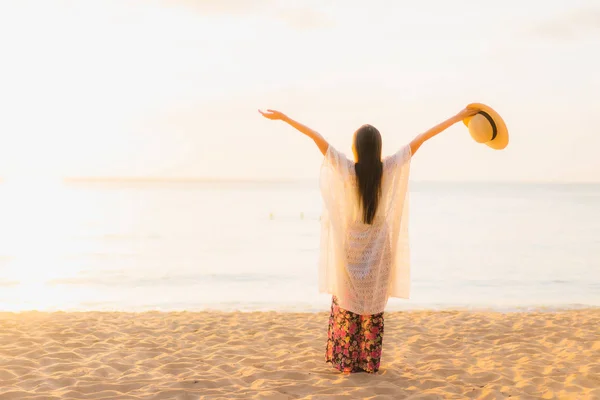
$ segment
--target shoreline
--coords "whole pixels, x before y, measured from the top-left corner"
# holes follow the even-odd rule
[[[526,312],[418,311],[386,313],[381,371],[374,375],[362,374],[342,375],[323,361],[329,313],[233,312],[167,312],[155,311],[137,312],[0,312],[0,399],[154,399],[282,399],[357,398],[464,399],[541,398],[600,399],[600,308],[551,312]]]
[[[243,314],[262,313],[271,313],[287,315],[305,315],[329,313],[329,309],[297,310],[292,308],[276,309],[241,309],[233,308],[229,309],[209,308],[199,309],[142,309],[138,310],[118,309],[61,309],[39,310],[35,309],[13,310],[4,310],[0,309],[0,316],[13,314],[15,315],[31,313],[44,314],[80,314],[91,313],[110,314],[114,313],[119,314],[144,314],[148,313],[169,314],[196,314],[209,313],[226,314],[239,313]],[[523,314],[531,313],[536,314],[561,313],[575,311],[600,311],[600,306],[590,305],[565,305],[563,306],[534,306],[508,307],[504,308],[500,307],[480,307],[476,306],[468,307],[451,307],[445,308],[415,307],[400,309],[396,307],[389,310],[385,309],[385,314],[406,313],[480,313],[503,314]]]

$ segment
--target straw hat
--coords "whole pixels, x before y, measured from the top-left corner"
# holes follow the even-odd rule
[[[472,138],[479,143],[483,143],[492,148],[498,150],[504,149],[508,145],[509,139],[508,131],[505,123],[498,113],[488,106],[480,103],[472,103],[466,106],[469,108],[479,109],[479,113],[473,116],[465,118],[463,122],[467,127]]]

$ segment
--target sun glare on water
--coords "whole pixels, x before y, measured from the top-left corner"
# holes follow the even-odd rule
[[[60,178],[47,176],[8,178],[0,184],[0,254],[3,259],[2,280],[11,293],[11,304],[21,304],[20,309],[44,309],[48,303],[56,304],[61,302],[55,297],[60,295],[59,291],[51,287],[48,282],[69,273],[59,261],[60,257],[73,249],[74,243],[69,236],[73,231],[75,221],[69,217],[73,211],[66,197],[68,189]],[[10,308],[3,305],[0,297],[0,308],[6,310]]]

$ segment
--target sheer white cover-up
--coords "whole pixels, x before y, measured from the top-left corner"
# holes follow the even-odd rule
[[[369,225],[363,223],[361,207],[359,201],[354,162],[329,144],[320,172],[320,188],[324,203],[324,207],[321,222],[321,250],[319,268],[319,292],[335,295],[341,308],[362,315],[368,315],[383,312],[389,297],[409,298],[410,290],[410,262],[408,236],[408,221],[409,207],[408,184],[411,156],[410,146],[406,145],[393,155],[382,159],[383,169],[381,195],[373,223]]]

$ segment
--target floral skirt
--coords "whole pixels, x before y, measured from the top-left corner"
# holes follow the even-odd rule
[[[362,316],[346,310],[339,307],[337,298],[333,296],[330,316],[329,320],[328,337],[326,349],[326,362],[330,362],[337,369],[342,372],[358,372],[362,371],[373,373],[379,371],[384,329],[384,320],[383,313]]]

